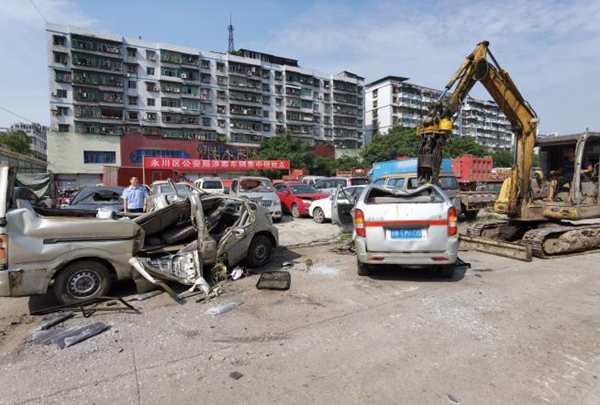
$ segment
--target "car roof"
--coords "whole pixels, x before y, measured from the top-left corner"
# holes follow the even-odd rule
[[[379,178],[383,178],[402,177],[411,176],[415,176],[418,174],[415,172],[405,172],[403,173],[384,174],[379,177]],[[455,176],[454,172],[448,171],[444,171],[440,172],[440,175],[449,176],[447,175]]]
[[[219,177],[205,177],[198,179],[202,181],[209,180],[217,181],[221,181],[223,180]]]

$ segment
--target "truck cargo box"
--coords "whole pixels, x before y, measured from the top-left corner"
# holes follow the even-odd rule
[[[417,172],[417,158],[409,158],[411,159],[394,160],[374,163],[373,167],[369,173],[371,177],[371,182],[373,182],[383,175],[402,173],[412,173]],[[451,171],[452,165],[450,158],[443,158],[441,166],[441,171]]]
[[[484,182],[491,179],[493,164],[493,158],[490,156],[486,156],[482,158],[478,158],[471,154],[466,154],[458,158],[452,159],[452,170],[456,176],[459,183]]]

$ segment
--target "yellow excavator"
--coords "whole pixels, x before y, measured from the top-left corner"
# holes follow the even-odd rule
[[[600,133],[589,132],[570,136],[537,138],[538,117],[535,111],[523,97],[507,72],[501,68],[489,49],[489,42],[485,41],[478,44],[474,51],[468,56],[448,83],[438,101],[432,105],[418,132],[422,138],[418,156],[418,177],[425,182],[437,183],[441,165],[443,145],[452,133],[453,125],[462,104],[476,82],[480,82],[489,93],[511,124],[515,136],[514,149],[514,161],[510,178],[504,182],[494,208],[496,213],[506,215],[508,219],[479,223],[471,226],[461,240],[461,247],[528,261],[534,256],[546,258],[563,255],[578,254],[600,249],[600,224],[581,221],[600,218],[600,183],[598,179],[600,164]],[[574,177],[557,185],[552,183],[550,178],[561,170],[566,161],[565,154],[568,150]],[[535,146],[540,150],[541,170],[531,171]]]

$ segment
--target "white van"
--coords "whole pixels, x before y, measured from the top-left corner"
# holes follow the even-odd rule
[[[224,187],[223,183],[221,179],[216,177],[206,177],[198,179],[193,184],[198,188],[208,193],[224,194]]]

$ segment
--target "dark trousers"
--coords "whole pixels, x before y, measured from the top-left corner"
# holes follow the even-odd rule
[[[135,209],[128,209],[128,212],[135,213],[141,213],[143,212],[143,208],[137,208]]]

